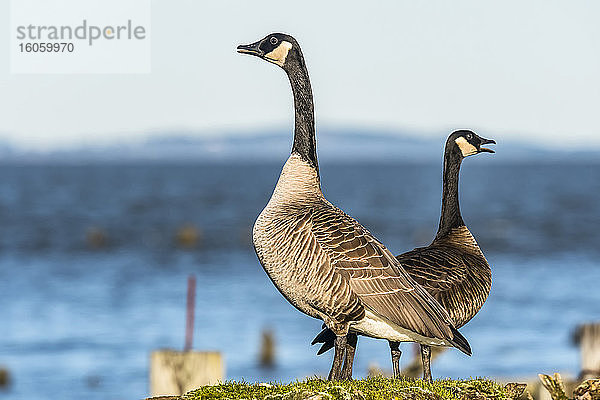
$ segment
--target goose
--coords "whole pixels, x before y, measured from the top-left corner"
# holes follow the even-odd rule
[[[291,154],[284,165],[270,200],[255,221],[252,234],[253,245],[259,261],[274,285],[288,302],[304,314],[322,320],[335,336],[333,343],[334,357],[328,380],[339,380],[343,378],[342,364],[346,353],[346,347],[354,344],[346,338],[350,330],[369,336],[396,341],[413,341],[429,345],[455,346],[467,354],[471,352],[468,342],[456,329],[448,313],[429,293],[413,280],[387,248],[354,219],[326,200],[322,192],[317,158],[312,89],[302,51],[298,43],[292,36],[281,33],[273,33],[254,43],[237,47],[238,52],[252,55],[279,66],[286,72],[292,89],[295,113],[295,124]]]
[[[459,204],[458,186],[460,166],[464,158],[484,152],[495,153],[490,149],[481,146],[487,144],[496,144],[493,140],[482,138],[470,130],[458,130],[450,134],[446,142],[444,155],[442,208],[438,231],[432,243],[426,247],[417,248],[396,257],[411,277],[431,294],[449,313],[456,327],[460,328],[472,319],[479,311],[488,297],[491,287],[491,269],[484,255],[473,236],[462,219]],[[324,343],[317,354],[322,354],[333,346],[332,342],[335,336],[331,330],[325,328],[314,340],[311,344]],[[421,354],[423,366],[423,379],[431,381],[430,354],[430,345],[421,343]],[[399,361],[401,353],[398,342],[390,341],[394,377],[399,377],[400,373]],[[347,353],[344,368],[351,372],[352,358],[356,344],[352,351]],[[351,332],[347,341],[357,342],[356,334]]]

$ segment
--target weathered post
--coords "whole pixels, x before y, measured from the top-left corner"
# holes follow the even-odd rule
[[[187,249],[191,249],[195,248],[199,246],[202,238],[202,234],[201,230],[190,224],[186,224],[180,228],[177,232],[176,237],[176,242],[179,247]]]
[[[151,355],[151,372],[150,376],[151,386],[151,395],[156,396],[183,395],[189,391],[205,385],[214,385],[223,380],[224,372],[224,368],[222,358],[220,352],[195,352],[193,351],[185,352],[170,350],[155,351]]]
[[[10,374],[8,369],[6,368],[0,367],[0,390],[6,388],[10,385],[11,380],[10,379]]]
[[[600,377],[600,322],[596,322],[594,323],[588,323],[579,325],[576,330],[574,336],[574,341],[580,347],[581,365],[581,369],[580,378],[583,380]]]
[[[194,277],[190,276],[188,280],[188,288],[186,305],[186,335],[184,351],[162,350],[152,352],[151,356],[150,379],[150,390],[152,396],[168,396],[173,395],[180,396],[191,390],[204,385],[212,385],[224,380],[224,365],[220,352],[198,352],[192,351],[193,341],[194,311],[196,282]]]
[[[261,345],[260,347],[259,362],[262,367],[269,368],[274,366],[275,362],[275,342],[274,335],[273,331],[269,329],[265,329],[262,333]]]
[[[194,316],[195,314],[195,303],[196,281],[195,277],[193,275],[188,278],[187,300],[186,307],[186,332],[184,350],[185,352],[192,350],[193,340]]]

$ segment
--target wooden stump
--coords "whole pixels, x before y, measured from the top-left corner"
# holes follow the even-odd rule
[[[214,385],[224,380],[224,366],[220,352],[182,352],[170,350],[162,350],[151,353],[150,384],[151,396],[177,396],[182,395],[189,391],[205,385]]]
[[[261,366],[269,368],[274,366],[275,362],[275,342],[274,335],[273,331],[269,330],[263,330],[262,334],[261,345],[260,349],[259,362]]]
[[[177,232],[176,241],[179,246],[183,248],[192,249],[196,247],[200,244],[202,237],[202,233],[199,229],[192,225],[188,224],[181,227]]]
[[[580,378],[583,380],[600,377],[600,323],[589,323],[580,325],[576,330],[574,337],[575,343],[579,345],[581,358],[581,373]]]
[[[8,387],[10,384],[10,374],[8,370],[4,368],[0,367],[0,389]]]

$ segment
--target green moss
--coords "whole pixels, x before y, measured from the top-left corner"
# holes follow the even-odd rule
[[[237,399],[260,400],[386,400],[390,399],[405,400],[482,400],[486,399],[503,400],[508,398],[506,390],[500,385],[492,381],[482,379],[460,380],[439,380],[430,384],[421,380],[403,379],[397,380],[380,377],[348,382],[330,382],[319,379],[310,379],[305,381],[288,384],[254,384],[230,382],[220,385],[202,387],[186,394],[181,398],[187,400]]]

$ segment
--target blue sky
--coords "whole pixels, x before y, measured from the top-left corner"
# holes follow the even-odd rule
[[[506,140],[523,140],[553,147],[600,148],[600,23],[600,3],[592,1],[407,1],[353,2],[213,1],[152,1],[152,73],[136,75],[15,75],[8,72],[9,21],[8,0],[0,4],[0,50],[5,56],[0,64],[0,137],[22,147],[40,149],[138,139],[165,131],[189,131],[199,135],[230,131],[254,131],[280,126],[292,126],[292,98],[285,74],[275,66],[235,52],[236,44],[252,42],[275,30],[293,34],[302,45],[313,84],[318,125],[412,131],[431,136],[460,127],[474,128],[483,135]]]

